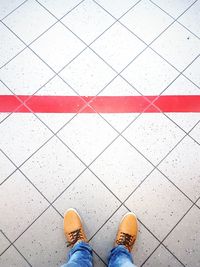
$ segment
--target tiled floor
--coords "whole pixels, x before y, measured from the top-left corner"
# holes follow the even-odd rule
[[[107,254],[112,245],[119,220],[128,211],[136,212],[139,220],[139,235],[133,254],[137,266],[161,267],[200,267],[200,113],[91,113],[17,113],[14,109],[12,113],[0,112],[0,267],[22,266],[49,267],[59,266],[65,261],[67,250],[62,227],[63,215],[66,209],[73,206],[79,211],[83,218],[87,234],[94,249],[94,266],[105,266]],[[167,0],[95,0],[0,0],[0,95],[18,95],[98,96],[200,95],[200,0],[183,0],[179,1]]]

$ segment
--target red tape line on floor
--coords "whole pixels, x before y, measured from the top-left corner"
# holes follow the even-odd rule
[[[0,112],[20,112],[51,113],[76,113],[85,106],[85,102],[90,102],[88,107],[81,110],[81,113],[95,113],[95,111],[101,113],[137,113],[144,112],[148,113],[167,112],[200,112],[200,95],[177,95],[161,96],[156,100],[157,96],[145,96],[146,100],[143,96],[98,96],[93,100],[93,96],[86,97],[86,96],[81,97],[77,96],[40,96],[18,95],[17,97],[12,95],[0,95]],[[149,100],[151,103],[154,99],[156,101],[148,108],[149,104]],[[26,101],[24,106],[20,101]]]

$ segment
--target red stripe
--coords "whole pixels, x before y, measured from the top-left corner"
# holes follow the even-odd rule
[[[77,113],[82,108],[88,103],[88,106],[80,111],[82,113],[94,113],[95,111],[101,113],[122,113],[159,112],[200,112],[200,95],[194,95],[162,96],[145,96],[145,98],[142,96],[98,96],[95,98],[91,96],[88,97],[84,96],[82,98],[78,96],[37,96],[21,95],[17,96],[9,95],[0,95],[0,112],[24,112],[47,113]],[[152,102],[155,101],[149,108],[149,102]],[[26,103],[24,106],[20,101],[20,100]]]

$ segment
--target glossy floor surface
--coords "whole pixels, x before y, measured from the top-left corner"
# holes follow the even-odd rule
[[[25,0],[0,0],[0,163],[0,267],[20,266],[47,267],[60,266],[65,260],[68,249],[63,233],[63,213],[70,207],[76,208],[82,217],[87,235],[94,250],[94,266],[105,266],[107,262],[107,255],[112,246],[118,224],[122,216],[128,211],[133,211],[139,218],[139,235],[133,252],[135,265],[148,267],[200,267],[200,113],[188,110],[188,102],[184,101],[184,109],[167,112],[158,109],[150,112],[139,105],[133,112],[123,111],[127,104],[122,102],[121,112],[112,109],[112,103],[107,104],[105,112],[96,109],[86,101],[88,95],[94,99],[106,96],[141,96],[140,100],[149,101],[148,107],[156,107],[148,96],[154,96],[159,100],[159,96],[200,96],[200,1],[188,0],[139,0]],[[49,105],[42,104],[43,110],[35,110],[29,103],[39,104],[38,99],[31,96],[43,96],[76,96],[76,103],[83,103],[94,111],[86,114],[81,104],[66,112],[47,110]],[[195,105],[200,107],[200,103],[195,100]],[[10,99],[14,100],[14,108],[11,104]],[[106,104],[103,100],[101,108]],[[195,106],[192,101],[190,108]]]

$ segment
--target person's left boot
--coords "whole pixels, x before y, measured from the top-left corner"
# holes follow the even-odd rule
[[[83,229],[83,227],[80,216],[79,215],[76,210],[72,209],[68,209],[64,216],[64,233],[66,237],[68,244],[68,246],[74,246],[77,242],[84,241],[82,242],[87,242],[87,239]]]

